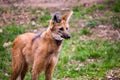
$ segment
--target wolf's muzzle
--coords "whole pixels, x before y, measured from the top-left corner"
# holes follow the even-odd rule
[[[61,37],[65,39],[70,39],[71,35],[67,33],[66,35],[66,33],[61,36]]]

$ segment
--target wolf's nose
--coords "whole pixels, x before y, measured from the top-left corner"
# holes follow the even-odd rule
[[[68,35],[67,34],[66,39],[70,39],[71,37],[72,36]]]
[[[69,36],[68,34],[68,38],[71,38],[70,34]]]

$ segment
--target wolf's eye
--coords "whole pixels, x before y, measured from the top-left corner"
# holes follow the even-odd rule
[[[62,26],[61,28],[58,29],[61,31],[63,31],[64,30]]]
[[[65,29],[68,30],[68,27]]]

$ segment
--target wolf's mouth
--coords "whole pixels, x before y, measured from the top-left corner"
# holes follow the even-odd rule
[[[65,39],[58,34],[54,34],[53,32],[52,37],[56,40],[63,41],[61,40]]]
[[[66,39],[70,39],[70,35],[61,35],[62,38]]]
[[[60,41],[64,39],[70,39],[70,35],[65,34],[67,35],[59,34],[57,34],[53,33],[52,35],[55,40],[59,40]]]

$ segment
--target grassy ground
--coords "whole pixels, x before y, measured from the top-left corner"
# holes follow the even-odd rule
[[[87,35],[87,36],[92,35],[93,32],[91,32],[90,28],[94,28],[101,24],[109,24],[116,28],[119,28],[120,26],[120,21],[119,23],[120,16],[119,18],[120,11],[118,7],[119,5],[120,4],[116,3],[117,5],[110,8],[104,4],[100,5],[94,5],[88,8],[84,8],[83,6],[78,6],[73,8],[74,13],[71,20],[71,28],[76,29],[74,28],[78,29],[74,32],[71,32],[72,38],[69,40],[65,40],[63,44],[63,47],[59,55],[59,60],[54,72],[53,76],[53,80],[63,80],[67,79],[74,80],[96,80],[105,79],[106,75],[106,72],[112,69],[116,69],[120,67],[120,42],[116,41],[117,42],[107,40],[97,39],[97,38],[93,40],[82,40],[81,41],[80,36]],[[34,29],[38,29],[38,27],[34,27],[36,26],[29,24],[25,25],[21,25],[11,24],[13,25],[7,24],[9,25],[6,25],[1,28],[2,32],[0,32],[0,80],[7,80],[10,78],[11,70],[11,54],[10,56],[11,50],[11,45],[6,47],[3,47],[4,43],[12,42],[16,36],[27,31],[27,30]],[[36,21],[36,23],[40,23],[41,22],[45,27],[48,25],[48,21],[51,17],[49,13],[46,11],[42,10],[46,14],[48,15],[43,15],[43,17],[42,18],[38,12],[37,14],[37,11],[33,9],[29,9],[31,10],[27,10],[33,14],[38,15],[38,17]],[[77,22],[80,20],[78,19],[82,19],[87,21],[84,24],[84,28],[78,28],[79,24]],[[104,12],[103,15],[102,16],[104,17],[96,16],[95,18],[91,18],[88,16],[92,16],[98,12]],[[29,71],[25,79],[26,80],[30,80],[31,76]],[[42,73],[40,79],[38,80],[43,80],[44,78],[44,73]],[[104,11],[106,10],[110,10],[106,12],[105,13]]]

